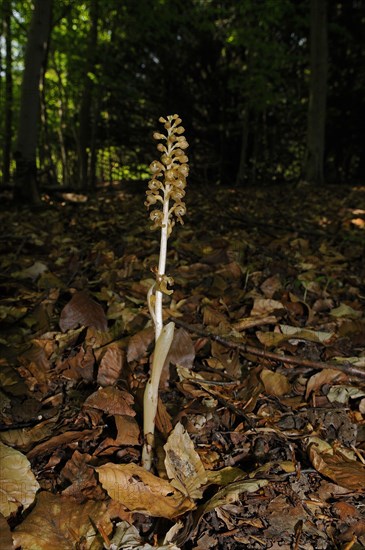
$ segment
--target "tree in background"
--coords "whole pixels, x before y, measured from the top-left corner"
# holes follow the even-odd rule
[[[48,51],[38,31],[36,38],[40,46],[31,57],[24,56],[26,37],[34,7],[44,12],[51,0],[2,0],[3,6],[11,4],[12,62],[6,62],[5,27],[1,41],[1,55],[13,82],[13,99],[5,103],[5,94],[0,94],[1,121],[5,131],[5,114],[13,109],[13,126],[17,125],[18,162],[10,164],[10,176],[17,179],[15,198],[32,201],[37,191],[37,178],[41,191],[48,189],[49,181],[69,190],[92,189],[95,183],[137,178],[146,173],[153,148],[146,127],[153,127],[161,113],[179,112],[185,121],[192,145],[190,157],[192,175],[200,182],[235,184],[298,180],[305,169],[315,165],[318,150],[321,158],[319,164],[330,181],[347,181],[364,173],[363,93],[365,85],[362,52],[365,46],[365,0],[339,0],[328,13],[330,62],[327,86],[326,150],[317,144],[326,107],[315,102],[316,90],[311,91],[310,112],[308,119],[308,155],[306,133],[308,106],[309,12],[310,0],[278,0],[234,2],[227,0],[91,0],[76,2],[60,0],[53,5],[54,26]],[[21,85],[24,64],[39,67],[41,77],[24,75],[27,91]],[[3,151],[10,140],[3,131],[0,135],[0,147]],[[323,32],[323,27],[313,24],[312,38]],[[5,91],[6,75],[3,69],[0,73],[1,85]],[[313,86],[320,84],[312,65]],[[324,0],[317,0],[312,6],[318,11]],[[41,90],[41,116],[38,108],[39,86]],[[307,178],[322,181],[315,174]],[[0,176],[4,179],[3,161]]]
[[[310,0],[310,76],[306,154],[304,166],[304,179],[311,184],[323,184],[324,180],[324,161],[325,139],[326,111],[328,59],[327,18],[327,0]]]
[[[96,109],[92,109],[94,99],[95,102],[95,86],[93,80],[95,80],[95,70],[98,35],[98,0],[91,0],[90,7],[90,25],[84,70],[83,85],[79,118],[79,147],[80,177],[80,188],[85,190],[89,187],[95,187],[95,173],[96,153],[95,149],[96,115]]]
[[[3,183],[7,184],[10,180],[11,144],[12,140],[13,99],[13,86],[12,63],[12,39],[11,16],[11,0],[3,0],[2,6],[3,24],[3,34],[5,41],[5,80],[4,123],[4,135],[3,158]]]
[[[41,70],[46,58],[46,53],[51,27],[52,0],[35,0],[33,12],[28,35],[24,61],[24,68],[22,80],[16,150],[14,155],[16,160],[16,168],[14,197],[17,202],[38,203],[39,199],[37,180],[37,169],[36,158],[40,108],[40,92]]]

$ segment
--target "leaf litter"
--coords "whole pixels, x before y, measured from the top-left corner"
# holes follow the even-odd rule
[[[48,199],[38,211],[3,209],[4,231],[1,237],[1,283],[0,442],[3,461],[0,478],[1,498],[0,534],[6,548],[41,549],[102,548],[232,549],[236,548],[355,549],[365,547],[364,493],[365,489],[365,232],[360,220],[365,205],[365,188],[337,187],[309,190],[302,186],[234,190],[220,187],[189,189],[187,223],[172,234],[167,273],[175,279],[174,293],[164,306],[165,320],[173,319],[178,327],[162,376],[157,417],[158,443],[153,474],[140,467],[143,392],[153,352],[153,331],[145,297],[159,253],[155,233],[149,231],[141,193],[119,187],[102,189],[82,204]]]

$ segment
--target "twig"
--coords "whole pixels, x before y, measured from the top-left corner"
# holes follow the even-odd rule
[[[365,379],[365,370],[350,364],[342,364],[314,361],[298,357],[293,357],[272,352],[242,343],[238,343],[227,340],[220,336],[208,332],[195,326],[189,324],[179,319],[173,318],[175,324],[188,331],[207,338],[214,340],[228,348],[237,349],[243,353],[248,353],[255,356],[273,360],[291,365],[296,365],[318,370],[328,369],[332,369],[340,371],[348,375],[356,378]]]

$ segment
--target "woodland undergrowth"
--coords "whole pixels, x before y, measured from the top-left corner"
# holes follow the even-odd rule
[[[175,336],[162,376],[156,426],[156,454],[152,473],[141,468],[143,399],[153,348],[154,334],[145,295],[155,278],[151,271],[158,262],[158,245],[145,213],[144,190],[137,184],[101,187],[93,197],[62,193],[44,199],[44,206],[33,211],[2,206],[0,338],[1,426],[0,523],[2,548],[44,549],[105,548],[233,549],[237,548],[356,549],[365,547],[364,489],[365,469],[365,187],[333,187],[313,189],[304,184],[237,189],[215,186],[204,187],[189,183],[186,223],[170,236],[166,273],[175,280],[173,296],[164,298],[164,321],[175,321]]]

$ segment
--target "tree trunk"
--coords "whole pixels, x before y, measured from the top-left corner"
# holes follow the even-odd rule
[[[3,0],[3,33],[5,41],[5,99],[4,110],[5,114],[4,119],[4,138],[3,161],[3,183],[8,184],[10,180],[10,169],[11,155],[12,133],[13,103],[13,90],[12,67],[12,44],[11,21],[11,0]]]
[[[244,185],[246,179],[247,171],[247,154],[248,148],[249,126],[249,112],[247,107],[246,107],[243,114],[242,129],[241,146],[240,153],[239,166],[236,178],[236,185],[239,186]]]
[[[36,158],[40,105],[40,87],[41,71],[45,58],[51,27],[52,0],[35,0],[33,12],[29,30],[25,54],[24,67],[21,89],[20,108],[16,151],[14,155],[16,159],[16,172],[14,198],[17,202],[35,204],[40,202],[37,184],[37,177]]]
[[[89,156],[91,143],[90,136],[92,131],[91,118],[93,91],[93,83],[89,75],[94,73],[96,52],[98,33],[98,0],[92,0],[90,10],[90,31],[86,59],[84,83],[80,109],[79,136],[80,172],[80,183],[81,189],[86,189],[89,185],[90,169],[89,171],[90,160]]]
[[[310,9],[310,74],[308,116],[307,137],[307,145],[304,166],[304,179],[312,184],[323,184],[324,180],[324,157],[325,135],[326,109],[328,54],[327,25],[327,0],[311,0]]]

